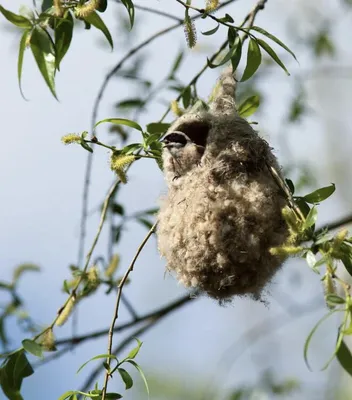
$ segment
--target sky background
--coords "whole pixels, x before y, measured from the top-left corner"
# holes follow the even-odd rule
[[[23,90],[29,101],[23,101],[17,86],[17,55],[20,35],[4,18],[0,18],[0,107],[2,138],[0,149],[1,206],[0,211],[0,280],[11,280],[13,268],[24,261],[41,265],[41,273],[24,275],[20,289],[28,310],[38,323],[45,325],[52,321],[65,296],[61,291],[63,280],[69,278],[68,266],[77,261],[77,254],[83,182],[87,153],[79,146],[65,146],[59,141],[64,134],[89,130],[93,103],[104,76],[125,54],[131,43],[137,44],[150,35],[174,22],[136,10],[136,28],[129,37],[118,35],[124,8],[112,2],[103,17],[115,40],[115,49],[111,53],[100,32],[76,27],[71,47],[55,80],[59,102],[52,97],[39,73],[29,50],[25,54],[23,73]],[[285,263],[270,287],[269,306],[247,299],[235,299],[231,306],[221,307],[213,300],[202,298],[173,313],[142,337],[144,343],[138,359],[147,377],[173,380],[176,390],[175,399],[186,398],[182,391],[188,388],[203,394],[196,397],[205,399],[207,391],[220,390],[213,398],[222,399],[229,389],[246,384],[256,384],[264,371],[270,369],[278,380],[295,377],[301,384],[303,389],[289,399],[334,399],[334,394],[325,394],[342,374],[335,362],[326,372],[318,369],[330,355],[334,345],[337,322],[332,320],[322,328],[310,351],[314,372],[308,371],[303,359],[303,348],[306,337],[317,320],[326,313],[320,280],[301,259]],[[261,81],[259,87],[265,95],[265,103],[256,117],[261,135],[270,141],[281,164],[306,164],[317,178],[311,189],[336,183],[336,194],[320,206],[320,225],[351,212],[351,192],[350,177],[352,60],[350,27],[352,22],[352,10],[341,1],[269,0],[264,12],[258,13],[257,24],[282,39],[297,54],[299,65],[278,49],[292,74],[288,78],[278,67]],[[78,389],[91,367],[76,376],[76,371],[83,362],[96,355],[107,352],[107,337],[84,344],[59,360],[38,369],[35,374],[24,382],[24,398],[55,400],[66,391]],[[125,292],[134,307],[142,314],[169,302],[187,292],[170,276],[164,276],[165,261],[159,258],[154,237],[149,241],[137,263]],[[165,192],[163,177],[152,160],[143,160],[132,166],[128,183],[121,191],[119,199],[129,213],[155,207],[161,194]],[[180,49],[186,47],[182,27],[155,41],[143,51],[149,59],[142,71],[146,78],[157,84],[168,72],[172,61]],[[214,24],[201,20],[196,23],[199,41],[195,50],[186,49],[187,57],[178,75],[184,83],[188,82],[223,41],[224,30],[211,37],[202,36],[199,32],[212,28]],[[106,296],[102,291],[80,304],[78,334],[103,328],[110,324],[115,300],[113,294]],[[95,151],[89,209],[96,209],[115,177],[109,168],[107,151],[98,147]],[[302,42],[330,20],[332,37],[337,47],[335,59],[316,62]],[[116,101],[145,94],[120,79],[112,79],[100,107],[98,118],[121,117],[112,106]],[[289,127],[282,122],[285,110],[299,82],[303,82],[311,112],[297,125]],[[121,271],[125,270],[146,233],[143,227],[131,222],[115,250],[121,255]],[[262,320],[268,330],[273,320],[277,328],[270,334],[255,332],[260,339],[253,345],[232,347],[241,335]],[[185,10],[175,2],[168,0],[143,0],[138,3],[183,17]],[[137,121],[142,125],[158,120],[165,110],[165,104],[156,101]],[[199,94],[206,99],[219,73],[219,69],[205,72],[198,86]],[[225,9],[239,23],[254,3],[241,0]],[[287,311],[292,302],[310,307],[313,300],[319,302],[314,311],[291,316]],[[100,217],[96,212],[88,220],[87,246],[92,242]],[[25,337],[12,320],[8,326],[13,347]],[[1,0],[4,7],[16,12],[21,4],[31,5],[31,1]],[[147,398],[143,390],[133,389],[126,393],[125,399]],[[95,254],[106,252],[107,231],[104,229]],[[65,337],[71,333],[71,323],[56,330],[57,338]],[[103,125],[97,130],[102,141],[111,141],[107,126]],[[124,392],[118,378],[110,383],[109,389]],[[128,312],[121,306],[121,322],[128,320]],[[163,99],[171,101],[176,95],[166,91]],[[4,292],[0,292],[0,304],[8,300]],[[282,136],[291,152],[282,148]],[[124,336],[116,334],[115,344]],[[193,4],[203,7],[203,0]],[[139,135],[130,137],[133,143]]]

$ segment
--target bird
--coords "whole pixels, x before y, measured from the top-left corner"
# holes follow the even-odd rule
[[[270,146],[237,111],[235,94],[236,82],[231,69],[224,71],[216,86],[209,105],[200,107],[193,107],[171,124],[163,140],[164,145],[162,153],[167,192],[160,200],[157,232],[159,253],[166,259],[166,269],[175,274],[178,281],[186,287],[191,288],[218,301],[222,304],[232,300],[236,296],[248,296],[260,301],[266,288],[283,263],[283,258],[271,253],[270,249],[284,244],[289,236],[288,226],[281,212],[288,202],[269,171],[273,168],[281,174],[279,164]]]
[[[184,133],[180,131],[173,131],[169,133],[162,139],[163,147],[166,151],[163,152],[163,164],[165,173],[170,173],[172,177],[171,181],[174,182],[182,176],[189,170],[195,166],[199,165],[201,158],[205,152],[205,147],[194,142]]]

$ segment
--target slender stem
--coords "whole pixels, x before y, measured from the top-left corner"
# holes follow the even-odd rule
[[[220,19],[209,13],[208,13],[206,9],[201,9],[185,3],[181,0],[175,0],[183,6],[188,9],[191,9],[198,12],[201,16],[205,16],[210,18],[217,22],[217,23],[233,29],[245,32],[247,36],[248,35],[253,36],[241,27],[247,22],[246,20],[240,25],[242,26],[237,26],[231,25],[231,24]],[[249,15],[254,11],[252,10],[250,14]],[[246,18],[248,21],[248,16]],[[263,0],[266,1],[268,0]]]
[[[134,4],[134,8],[143,11],[158,15],[164,17],[177,21],[182,22],[183,20],[175,16],[170,14],[167,12],[162,11],[147,7],[136,4]],[[116,1],[119,2],[117,3],[122,5],[121,1]]]
[[[243,31],[245,33],[242,37],[242,43],[246,40],[248,36],[251,36],[247,30],[242,29],[248,21],[247,29],[253,26],[256,17],[258,12],[263,9],[267,1],[268,0],[260,0],[246,16],[243,21],[239,27],[232,26],[217,20],[217,22],[221,23],[235,29]],[[189,83],[175,100],[179,101],[181,99],[186,89],[190,86],[196,84],[199,79],[208,68],[208,63],[206,63],[193,79]],[[210,58],[210,62],[213,62],[220,53],[225,49],[228,44],[227,39],[221,46],[219,50]],[[163,121],[169,113],[171,109],[170,105],[161,118],[159,122]],[[192,7],[188,7],[194,9],[203,15],[205,10]],[[189,6],[180,0],[176,0],[185,7]],[[214,19],[214,15],[208,14],[206,15]]]
[[[189,296],[191,295],[186,295],[174,301],[169,304],[165,305],[158,309],[141,316],[134,320],[121,325],[117,327],[115,327],[114,332],[121,332],[134,326],[140,323],[153,319],[157,316],[164,316],[170,313],[186,304],[194,298]],[[104,329],[75,337],[71,337],[62,339],[55,342],[55,346],[60,346],[66,344],[80,344],[86,341],[99,338],[109,333],[109,329]]]
[[[325,231],[328,231],[336,229],[344,225],[351,224],[352,222],[352,214],[350,214],[346,216],[336,220],[316,230],[316,235],[317,235]]]
[[[135,264],[142,250],[149,239],[152,235],[157,225],[157,221],[152,227],[138,248],[137,251],[130,264],[119,284],[118,289],[114,313],[108,335],[108,355],[112,355],[112,346],[114,330],[116,321],[118,318],[119,306],[123,287],[129,275],[133,270]],[[105,400],[109,377],[111,377],[107,367],[102,394],[102,400]],[[110,366],[111,359],[108,357],[106,362],[108,367]]]
[[[189,83],[179,95],[176,99],[178,101],[181,99],[186,89],[191,86],[196,84],[199,79],[207,69],[208,67],[208,63],[206,63],[202,68],[192,79]],[[214,55],[210,58],[210,62],[213,62],[216,58],[223,50],[226,46],[227,46],[228,42],[227,39],[221,46],[217,52],[213,54]],[[162,116],[159,122],[162,122],[166,117],[169,113],[171,109],[171,106],[169,106]]]
[[[60,309],[56,317],[53,321],[50,326],[40,333],[35,336],[33,340],[37,339],[49,330],[53,328],[56,322],[59,318],[62,312],[65,308],[69,302],[76,298],[77,294],[77,290],[88,268],[90,263],[91,257],[94,251],[102,230],[105,220],[110,200],[113,194],[120,182],[118,179],[112,186],[108,193],[104,202],[98,229],[90,249],[86,257],[86,261],[82,272],[78,280],[71,293],[68,297],[66,301]]]

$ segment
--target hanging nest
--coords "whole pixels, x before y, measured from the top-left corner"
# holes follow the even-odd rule
[[[260,300],[263,289],[282,265],[283,258],[270,253],[270,249],[284,244],[288,237],[288,228],[282,216],[282,210],[287,203],[286,199],[270,171],[270,167],[280,172],[279,165],[269,146],[236,111],[235,98],[235,82],[231,70],[227,70],[219,80],[209,109],[197,106],[176,120],[169,129],[167,135],[174,132],[186,134],[191,142],[173,154],[169,146],[163,150],[164,171],[169,190],[162,202],[158,218],[158,245],[161,255],[166,258],[168,271],[174,271],[179,282],[185,286],[194,288],[220,301],[228,300],[235,295],[247,295]]]

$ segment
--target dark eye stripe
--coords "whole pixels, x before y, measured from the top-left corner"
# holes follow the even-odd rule
[[[186,145],[187,143],[187,139],[183,135],[176,133],[171,133],[167,135],[166,135],[164,139],[162,140],[166,143],[179,143],[183,145]]]

